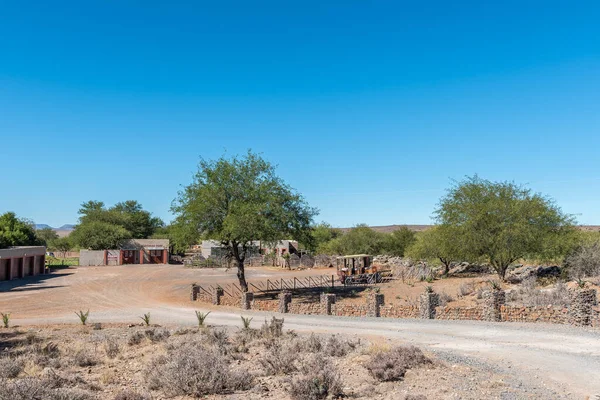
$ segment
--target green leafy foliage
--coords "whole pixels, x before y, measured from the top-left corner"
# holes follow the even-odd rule
[[[85,313],[81,310],[77,312],[75,312],[79,319],[82,324],[82,325],[86,325],[89,315],[89,311],[88,309]]]
[[[208,312],[204,313],[199,311],[195,311],[196,316],[198,321],[198,324],[199,328],[200,328],[204,326],[204,323],[207,317],[210,313],[211,312]]]
[[[159,218],[152,217],[151,213],[143,209],[141,204],[134,200],[116,203],[113,207],[106,208],[103,202],[97,201],[90,201],[83,203],[79,211],[80,216],[79,223],[71,235],[74,242],[83,248],[98,250],[116,248],[123,239],[138,239],[147,238],[154,234],[157,230],[165,225]]]
[[[36,235],[40,242],[44,245],[49,246],[51,242],[59,238],[58,234],[51,228],[42,228],[44,229],[40,229],[36,230]]]
[[[65,237],[53,239],[48,245],[49,249],[57,252],[62,254],[65,259],[65,254],[73,248],[73,241],[71,237],[65,235]]]
[[[96,250],[112,249],[117,248],[122,241],[130,238],[130,232],[123,228],[123,227],[106,222],[98,221],[93,221],[79,224],[71,234],[72,240],[76,242],[81,248]]]
[[[144,314],[142,315],[144,316],[140,317],[146,326],[150,326],[151,320],[150,312]]]
[[[31,222],[24,219],[18,218],[14,212],[6,212],[0,216],[0,248],[4,248],[14,246],[43,245],[43,242],[37,237],[36,232]]]
[[[251,321],[254,319],[250,317],[247,317],[241,316],[242,323],[244,331],[245,330],[249,330],[250,328]]]
[[[325,229],[331,229],[326,225],[318,227],[321,240],[326,239],[328,241],[319,243],[317,250],[318,253],[327,254],[384,254],[398,256],[403,256],[406,250],[415,240],[415,233],[404,227],[389,234],[378,232],[363,224],[359,224],[351,229],[343,235],[340,230],[336,230],[327,235]]]
[[[290,238],[305,242],[310,240],[312,219],[317,214],[317,210],[308,206],[304,198],[277,176],[274,168],[271,164],[252,152],[248,152],[246,156],[228,159],[223,157],[215,161],[201,160],[193,182],[182,190],[174,201],[171,210],[176,216],[173,235],[178,241],[190,245],[202,238],[218,240],[237,263],[238,279],[243,290],[248,290],[244,272],[244,262],[251,249],[251,241],[256,240],[270,242]]]
[[[9,328],[10,320],[10,313],[0,313],[0,315],[1,315],[4,328]]]
[[[445,227],[450,227],[455,233],[452,240],[457,242],[458,248],[468,250],[465,255],[466,259],[483,258],[493,266],[500,277],[504,278],[508,266],[517,260],[528,257],[553,257],[566,251],[569,240],[564,240],[573,236],[574,229],[572,217],[563,213],[559,207],[550,199],[511,182],[493,182],[474,176],[454,185],[442,199],[435,215],[439,224]]]
[[[415,260],[439,260],[444,267],[443,274],[447,275],[449,271],[451,263],[455,261],[462,261],[468,252],[466,248],[461,248],[462,242],[455,239],[456,231],[450,226],[435,226],[425,231],[421,232],[416,236],[416,240],[409,246],[406,252],[407,256]]]

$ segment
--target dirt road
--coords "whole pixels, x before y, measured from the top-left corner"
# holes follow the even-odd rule
[[[286,328],[298,331],[315,331],[341,333],[363,337],[379,337],[423,346],[431,351],[443,353],[449,362],[466,356],[509,374],[518,381],[532,387],[546,387],[563,394],[563,398],[582,399],[600,394],[600,332],[564,326],[506,323],[500,324],[471,321],[426,321],[401,319],[357,318],[293,315],[287,314],[284,319]],[[200,307],[189,302],[189,284],[193,282],[206,283],[235,279],[234,271],[214,270],[191,270],[173,266],[138,267],[96,267],[64,271],[42,281],[22,281],[19,287],[14,281],[0,284],[0,310],[12,312],[14,324],[30,325],[78,322],[73,311],[90,308],[90,322],[138,322],[142,313],[151,312],[153,322],[165,325],[194,325],[196,320],[193,310]],[[216,325],[240,326],[240,310],[220,308],[209,316],[208,323]],[[280,270],[250,269],[248,275],[250,280],[291,274]],[[256,312],[243,312],[254,317],[253,325],[258,327],[269,314]],[[304,271],[299,274],[314,274],[315,271]]]

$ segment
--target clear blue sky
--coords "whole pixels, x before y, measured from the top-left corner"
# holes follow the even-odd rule
[[[189,183],[200,156],[210,159],[255,150],[277,165],[279,174],[322,212],[318,219],[340,226],[359,224],[429,223],[432,210],[451,180],[476,173],[491,180],[515,180],[556,199],[566,212],[578,214],[579,223],[600,224],[600,5],[597,1],[400,2],[393,1],[143,1],[3,2],[0,14],[0,212],[15,211],[18,215],[55,226],[76,222],[78,205],[91,198],[109,203],[135,198],[156,215],[170,221],[169,207],[180,185]]]

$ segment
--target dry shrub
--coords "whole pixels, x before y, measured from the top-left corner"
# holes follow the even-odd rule
[[[223,329],[207,329],[203,331],[203,336],[207,344],[213,346],[217,347],[222,354],[226,354],[229,344],[229,340],[227,332]]]
[[[35,344],[28,348],[28,357],[30,357],[34,364],[44,367],[46,366],[50,366],[57,369],[60,365],[60,357],[61,353],[57,345],[53,342],[49,342],[45,344],[45,345],[38,341]]]
[[[438,294],[439,298],[439,303],[438,305],[443,307],[454,300],[450,295],[443,291],[442,291]]]
[[[142,394],[132,390],[128,389],[125,390],[120,392],[115,396],[114,400],[152,400],[151,396],[150,396],[146,394]]]
[[[577,280],[592,277],[600,276],[600,241],[597,241],[591,244],[580,246],[573,253],[566,257],[565,264],[568,270],[569,278]]]
[[[320,354],[315,354],[310,357],[301,364],[300,369],[301,375],[297,377],[291,382],[290,389],[291,397],[295,400],[313,400],[324,399],[330,396],[335,398],[342,395],[342,386],[339,374],[334,366]]]
[[[20,358],[15,358],[8,356],[2,356],[0,359],[0,378],[16,378],[21,372],[23,370],[24,364],[23,360]]]
[[[34,399],[53,400],[90,400],[95,398],[92,394],[82,389],[60,388],[52,388],[46,380],[33,377],[26,377],[26,378],[11,380],[0,380],[0,400],[30,400]]]
[[[514,289],[508,293],[507,300],[511,303],[526,306],[546,306],[551,305],[558,306],[562,306],[570,304],[570,296],[568,288],[562,281],[557,282],[554,288],[542,290],[538,289],[536,285],[537,280],[534,275],[523,280],[520,286]]]
[[[118,341],[114,338],[107,338],[104,343],[104,348],[106,355],[109,359],[114,359],[120,352],[120,347]]]
[[[399,346],[391,349],[391,350],[374,354],[365,366],[372,376],[380,381],[397,381],[403,378],[407,370],[422,365],[431,364],[431,362],[422,352],[419,348],[412,346]]]
[[[213,347],[206,347],[187,343],[178,348],[170,350],[167,355],[159,356],[151,362],[146,372],[146,380],[151,390],[161,390],[166,396],[178,396],[185,395],[195,397],[200,397],[208,395],[228,393],[235,390],[246,390],[250,388],[252,383],[252,376],[246,371],[238,371],[233,369],[225,357],[223,357],[219,350]]]
[[[140,332],[141,331],[137,331],[128,336],[128,340],[127,342],[129,346],[138,345],[143,341],[145,337],[144,333]]]
[[[153,328],[151,329],[147,329],[144,333],[147,338],[152,342],[155,343],[167,340],[170,336],[170,334],[169,330],[165,329],[157,329]]]
[[[251,329],[244,329],[237,332],[233,338],[230,347],[234,352],[239,353],[248,353],[251,343],[257,339],[258,335],[258,331]]]
[[[325,341],[324,350],[323,348],[324,353],[330,356],[337,357],[343,357],[356,348],[356,343],[346,340],[341,339],[336,335],[332,335]]]
[[[80,367],[88,367],[93,366],[97,364],[97,360],[88,350],[82,349],[76,352],[73,358],[73,360],[74,364]]]
[[[277,338],[282,336],[283,332],[283,327],[284,319],[278,319],[273,316],[270,323],[266,319],[261,328],[261,336],[264,338]]]
[[[297,354],[288,342],[282,342],[281,339],[273,342],[265,353],[258,360],[260,364],[264,369],[267,375],[272,375],[287,374],[295,371],[294,361],[297,357]]]
[[[465,283],[461,283],[459,286],[457,295],[460,297],[468,296],[474,293],[475,293],[476,289],[474,282],[469,282]]]
[[[407,394],[404,399],[405,400],[427,400],[426,396],[422,395],[419,395]]]
[[[322,350],[323,346],[321,339],[312,333],[308,336],[302,337],[297,339],[294,343],[294,348],[295,352],[300,353],[317,353]]]

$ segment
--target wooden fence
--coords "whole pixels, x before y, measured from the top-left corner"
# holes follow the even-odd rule
[[[256,295],[275,296],[280,292],[285,291],[297,292],[312,291],[331,289],[344,286],[335,275],[320,275],[301,278],[296,277],[289,279],[269,279],[259,282],[248,282],[249,291]],[[210,285],[198,286],[201,293],[203,292],[210,297],[215,291],[219,287],[223,289],[223,295],[238,299],[241,297],[242,291],[240,285],[233,283],[221,285]]]

